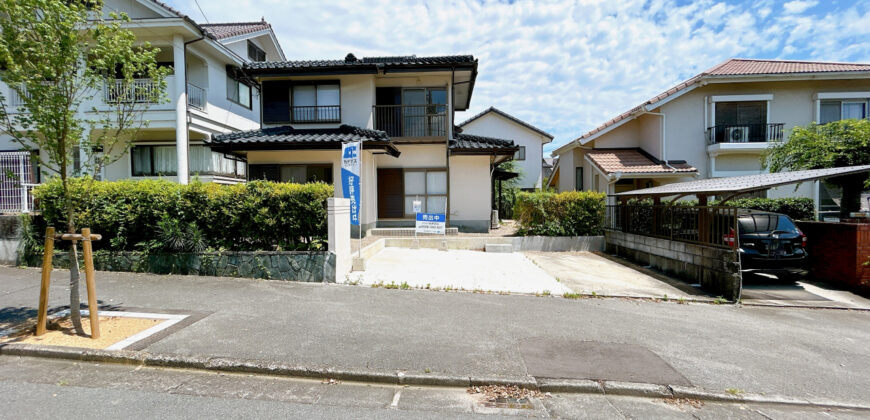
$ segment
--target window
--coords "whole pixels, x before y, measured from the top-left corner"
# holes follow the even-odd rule
[[[252,100],[251,95],[251,86],[245,83],[229,76],[227,78],[227,98],[231,101],[240,105],[251,110],[251,104]]]
[[[583,179],[583,167],[581,166],[575,168],[575,189],[576,191],[580,191],[584,190]]]
[[[131,151],[132,176],[171,176],[177,174],[177,151],[176,146],[160,146],[145,145],[141,146],[134,146]],[[191,174],[200,175],[225,176],[240,178],[244,178],[247,172],[245,162],[228,157],[222,153],[216,152],[205,146],[189,146],[189,166]]]
[[[267,180],[275,182],[307,183],[316,182],[333,183],[332,164],[306,164],[292,165],[270,164],[252,164],[250,167],[250,180]]]
[[[819,109],[819,123],[824,124],[845,119],[866,119],[868,116],[868,104],[867,100],[845,100],[841,101],[821,101]]]
[[[247,43],[248,57],[251,61],[258,62],[262,62],[266,61],[266,53],[259,47],[249,40]]]
[[[523,161],[526,159],[526,147],[524,146],[519,146],[519,150],[514,154],[514,160]]]
[[[189,164],[191,174],[225,176],[237,178],[246,178],[246,162],[232,158],[222,153],[214,151],[207,147],[203,146],[189,146]]]
[[[131,164],[133,176],[146,176],[177,175],[177,155],[175,146],[134,146],[131,150]]]
[[[447,202],[447,172],[442,169],[405,169],[404,174],[405,215],[414,215],[413,201],[417,200],[421,201],[422,208],[422,212],[441,213],[445,211]]]
[[[301,123],[310,122],[341,122],[340,107],[340,85],[334,82],[321,84],[301,84],[292,86],[291,91],[292,110],[291,115],[291,122]]]

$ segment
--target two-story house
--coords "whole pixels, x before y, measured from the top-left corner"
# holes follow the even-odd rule
[[[468,109],[477,75],[478,62],[474,57],[465,55],[433,57],[404,56],[358,58],[349,53],[343,60],[252,62],[245,65],[244,70],[262,86],[262,127],[255,130],[214,136],[207,143],[214,151],[229,154],[247,162],[250,179],[299,182],[320,181],[334,184],[336,197],[343,196],[340,174],[340,150],[343,142],[362,141],[361,172],[361,219],[364,233],[374,227],[413,227],[415,217],[413,201],[421,201],[423,212],[447,213],[448,225],[467,231],[487,231],[490,225],[491,209],[491,171],[494,165],[512,157],[517,149],[511,141],[462,133],[454,127],[454,112]]]
[[[494,107],[490,107],[484,111],[470,118],[459,125],[463,133],[487,136],[513,140],[519,149],[513,159],[516,163],[516,168],[519,172],[517,187],[527,190],[541,189],[542,185],[543,152],[543,146],[552,141],[554,137],[547,132]]]
[[[838,63],[745,59],[730,59],[669,89],[555,150],[558,157],[557,172],[552,178],[558,190],[596,190],[610,194],[696,178],[713,178],[763,173],[762,155],[773,142],[787,141],[791,127],[817,122],[822,123],[851,118],[867,118],[870,104],[870,64]],[[827,191],[816,183],[770,190],[768,197],[801,196],[818,198]]]
[[[133,141],[128,153],[92,176],[109,180],[132,178],[162,177],[185,183],[195,176],[204,181],[227,183],[245,181],[247,173],[245,163],[213,151],[204,144],[204,140],[216,134],[259,128],[260,124],[260,104],[258,87],[241,69],[247,62],[285,59],[284,55],[270,25],[264,21],[209,24],[200,24],[163,3],[155,0],[104,0],[103,11],[109,20],[109,13],[126,13],[131,19],[122,25],[133,32],[141,43],[147,42],[159,49],[157,64],[171,69],[166,88],[168,102],[149,105],[142,118],[149,122]],[[83,105],[81,113],[87,116],[92,108],[105,108],[127,92],[122,80],[108,80],[102,90],[94,98]],[[17,179],[24,179],[31,183],[39,183],[39,167],[3,180],[3,194],[12,191]],[[8,157],[0,156],[4,164],[22,154],[12,152],[22,147],[7,137],[0,137],[0,148]],[[0,84],[0,89],[4,89],[11,112],[20,112],[21,98],[5,84]],[[88,158],[88,151],[81,150],[72,173],[81,173],[83,169],[78,163]],[[21,207],[21,202],[11,200],[2,210],[14,210]],[[148,79],[136,79],[133,83],[146,88],[154,84]],[[119,99],[134,101],[141,99],[131,97]]]

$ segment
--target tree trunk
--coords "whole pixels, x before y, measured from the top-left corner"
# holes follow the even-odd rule
[[[864,183],[867,178],[867,174],[858,174],[856,175],[850,175],[831,179],[830,182],[838,184],[842,189],[842,195],[840,207],[840,219],[850,218],[850,212],[856,212],[860,210],[860,198],[864,187]]]
[[[81,323],[80,300],[80,293],[79,289],[80,283],[80,279],[79,264],[77,254],[77,241],[71,241],[71,245],[69,253],[70,263],[70,318],[76,333],[81,336],[85,334]],[[76,233],[73,215],[73,206],[68,187],[66,176],[66,170],[64,166],[61,171],[63,191],[67,213],[67,232],[72,234]]]

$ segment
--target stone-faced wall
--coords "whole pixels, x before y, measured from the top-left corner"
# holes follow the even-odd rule
[[[651,266],[673,276],[682,278],[692,283],[700,283],[702,289],[714,295],[723,297],[732,301],[739,301],[742,285],[739,258],[732,250],[717,248],[614,231],[605,231],[606,252],[631,259],[641,264]]]
[[[143,272],[159,274],[179,274],[236,277],[284,280],[307,282],[335,282],[335,254],[328,252],[301,251],[295,252],[232,252],[192,254],[188,253],[168,254],[147,254],[132,252],[105,252],[99,251],[94,253],[94,269],[104,271]],[[68,252],[56,252],[53,258],[53,267],[58,268],[69,268]],[[28,256],[27,263],[32,266],[40,266],[42,255]]]
[[[19,215],[0,215],[0,264],[9,265],[17,265],[19,261],[18,249],[21,242],[21,221]]]
[[[807,263],[807,267],[812,277],[845,287],[866,294],[870,294],[870,265],[866,265],[870,259],[870,223],[839,223],[817,222],[797,222],[798,226],[807,236],[807,250],[809,257]]]

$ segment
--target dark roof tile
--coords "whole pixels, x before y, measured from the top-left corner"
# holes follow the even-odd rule
[[[505,112],[498,109],[493,106],[474,116],[459,124],[460,128],[483,116],[491,112],[502,116],[518,124],[538,133],[551,139],[551,140],[555,137],[548,133]]]

